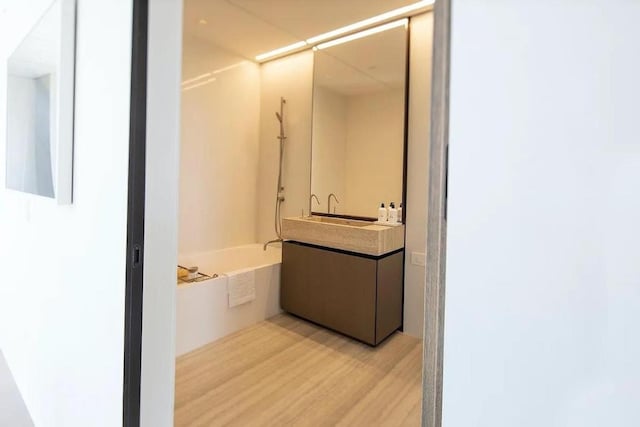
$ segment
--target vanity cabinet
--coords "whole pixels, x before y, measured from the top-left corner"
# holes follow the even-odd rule
[[[359,254],[292,241],[284,241],[283,246],[283,254],[281,276],[281,307],[285,311],[374,346],[378,344],[402,326],[404,249],[377,256]]]

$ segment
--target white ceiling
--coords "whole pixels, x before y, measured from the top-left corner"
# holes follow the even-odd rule
[[[417,2],[417,0],[185,0],[184,19],[184,39],[194,38],[217,46],[231,53],[253,61],[256,55],[306,39],[385,12]],[[345,95],[360,94],[382,89],[403,87],[405,75],[406,43],[404,26],[319,51],[316,78],[318,84]]]

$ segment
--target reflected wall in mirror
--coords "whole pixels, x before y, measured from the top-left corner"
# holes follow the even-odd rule
[[[407,65],[407,20],[401,20],[399,26],[345,42],[316,50],[314,56],[314,72],[311,193],[318,196],[320,203],[313,201],[312,212],[376,218],[381,202],[388,206],[391,201],[398,207],[403,201],[405,131],[405,105]]]
[[[61,204],[71,203],[72,191],[73,121],[75,26],[75,0],[55,0],[33,27],[7,60],[7,122],[6,145],[6,188],[54,199]]]

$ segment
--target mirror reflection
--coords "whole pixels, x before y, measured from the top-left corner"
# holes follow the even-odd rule
[[[394,28],[316,50],[314,57],[311,202],[312,212],[375,218],[381,202],[388,206],[392,201],[397,208],[402,203],[405,135],[405,101],[407,42],[407,30],[405,24]]]

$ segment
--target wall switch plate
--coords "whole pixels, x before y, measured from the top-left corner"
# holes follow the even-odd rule
[[[411,255],[411,264],[419,266],[426,266],[426,253],[412,252]]]

